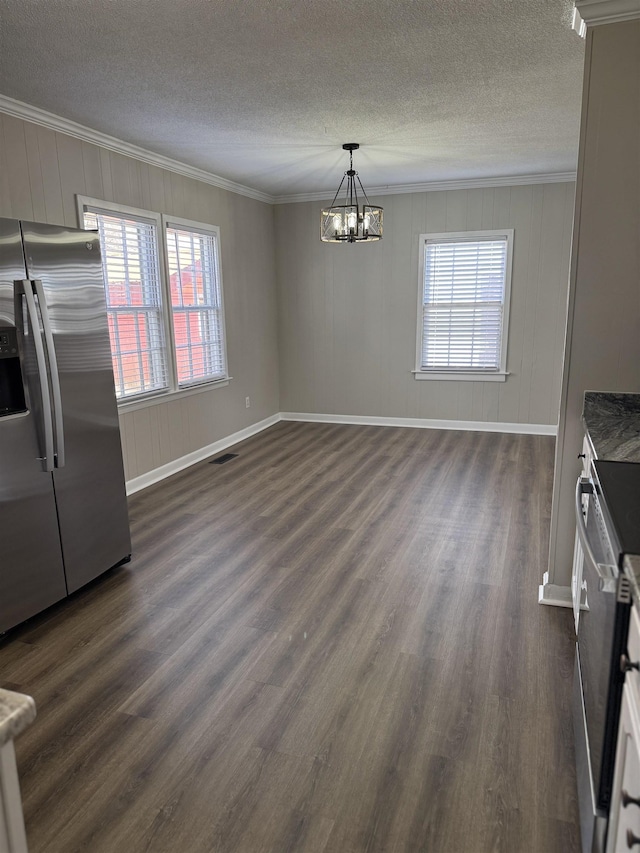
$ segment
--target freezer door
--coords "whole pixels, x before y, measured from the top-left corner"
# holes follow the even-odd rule
[[[22,222],[28,278],[36,281],[35,288],[44,303],[41,307],[49,323],[58,373],[62,415],[55,430],[57,466],[53,474],[68,592],[74,591],[130,555],[131,549],[119,427],[111,359],[99,241],[95,233],[34,223]],[[52,400],[56,386],[55,368],[50,357]]]
[[[42,393],[35,355],[34,339],[40,332],[30,323],[20,286],[14,283],[26,278],[19,222],[0,218],[0,326],[17,330],[8,337],[17,342],[20,380],[23,385],[26,411],[0,416],[0,633],[5,631],[48,607],[66,596],[66,589],[52,478],[51,474],[43,470],[44,443]],[[7,370],[8,359],[0,359],[0,373]],[[10,385],[0,382],[0,393],[9,393]],[[15,381],[15,363],[13,361],[11,382]]]

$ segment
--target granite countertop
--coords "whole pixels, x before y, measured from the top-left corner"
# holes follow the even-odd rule
[[[35,719],[36,713],[35,703],[32,697],[0,688],[0,748],[19,734]]]
[[[617,461],[640,462],[640,393],[610,393],[586,391],[584,395],[583,422],[597,459]]]

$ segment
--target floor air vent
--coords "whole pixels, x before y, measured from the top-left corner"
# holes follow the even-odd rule
[[[212,460],[211,460],[210,464],[216,464],[220,465],[225,463],[235,458],[237,458],[238,454],[226,453]]]

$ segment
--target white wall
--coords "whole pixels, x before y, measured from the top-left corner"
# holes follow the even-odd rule
[[[573,497],[580,466],[577,456],[581,449],[583,430],[581,419],[584,390],[640,392],[640,20],[594,27],[587,34],[585,82],[577,186],[576,217],[571,266],[567,344],[563,381],[561,414],[556,453],[549,568],[549,583],[558,586],[570,586],[575,527]]]
[[[200,182],[11,116],[0,114],[0,216],[78,227],[75,193],[220,226],[229,370],[234,380],[227,386],[160,403],[120,415],[125,470],[128,481],[279,412],[278,362],[273,213],[270,205]],[[251,397],[251,409],[245,409],[245,396]]]
[[[361,245],[322,244],[319,238],[320,202],[276,206],[277,271],[279,304],[281,410],[289,412],[554,425],[558,422],[574,192],[574,183],[430,192],[384,196],[375,200],[384,206],[385,234],[381,243]],[[507,382],[416,381],[410,371],[414,368],[417,314],[419,235],[425,232],[515,228]]]

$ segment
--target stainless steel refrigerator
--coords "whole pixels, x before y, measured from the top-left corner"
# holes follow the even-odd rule
[[[50,606],[130,556],[131,549],[122,457],[109,339],[99,241],[96,233],[23,221],[0,219],[0,633]]]

